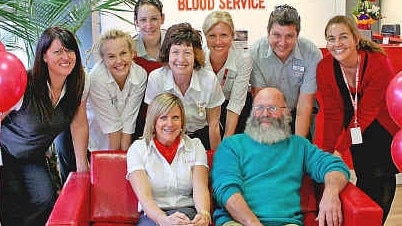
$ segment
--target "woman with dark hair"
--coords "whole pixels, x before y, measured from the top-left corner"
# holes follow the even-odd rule
[[[330,54],[319,63],[317,69],[317,97],[320,108],[316,120],[315,142],[320,148],[340,155],[349,166],[355,170],[357,178],[356,186],[360,188],[383,208],[383,224],[387,217],[395,194],[397,170],[391,158],[390,149],[393,136],[399,129],[390,116],[386,106],[385,96],[387,87],[394,74],[389,60],[380,46],[374,42],[361,38],[360,34],[352,20],[345,16],[335,16],[329,20],[325,28],[325,37],[327,41],[327,48]]]
[[[165,91],[170,92],[178,96],[183,102],[186,112],[187,134],[192,138],[196,137],[200,139],[206,149],[216,149],[221,140],[219,125],[220,111],[220,107],[225,99],[219,83],[214,73],[209,70],[204,68],[205,62],[204,53],[202,49],[202,41],[200,32],[196,30],[188,23],[181,23],[172,26],[168,29],[160,51],[159,57],[164,67],[154,70],[149,77],[144,102],[149,104],[156,95]]]
[[[165,35],[165,30],[160,29],[164,22],[165,16],[163,12],[163,3],[159,0],[137,0],[134,10],[134,23],[138,31],[138,32],[134,38],[134,45],[136,53],[135,62],[146,70],[148,76],[151,71],[152,71],[163,66],[158,60],[159,51]],[[147,106],[144,102],[142,102],[138,118],[137,119],[135,132],[133,136],[134,140],[139,138],[142,134],[145,121]]]
[[[0,138],[1,152],[3,159],[1,205],[1,225],[6,226],[23,226],[44,225],[52,209],[57,196],[56,192],[52,185],[45,159],[45,154],[55,137],[70,126],[75,152],[77,171],[88,171],[89,167],[86,156],[88,140],[88,124],[86,114],[86,103],[87,89],[78,44],[72,32],[60,27],[50,27],[44,31],[39,40],[37,45],[33,67],[28,73],[28,85],[20,108],[9,113],[2,121]]]

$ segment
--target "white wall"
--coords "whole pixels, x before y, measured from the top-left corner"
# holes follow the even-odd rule
[[[298,10],[301,17],[301,35],[311,39],[320,47],[325,46],[325,41],[323,31],[326,23],[328,19],[337,14],[345,14],[345,4],[346,0],[267,0],[162,0],[164,6],[163,10],[165,14],[165,23],[162,28],[167,29],[170,25],[181,22],[190,22],[196,28],[201,30],[204,17],[213,10],[179,10],[179,2],[185,2],[189,8],[194,8],[196,2],[208,2],[214,5],[214,10],[218,10],[222,2],[227,6],[233,6],[233,2],[252,2],[256,4],[261,1],[260,9],[250,9],[248,4],[244,5],[246,9],[239,9],[233,10],[224,9],[230,12],[233,18],[236,30],[245,29],[249,30],[249,46],[258,38],[266,35],[266,27],[270,13],[276,5],[287,3],[293,6]],[[133,34],[136,33],[135,28],[113,17],[101,16],[101,32],[111,28],[120,28]],[[123,14],[124,17],[133,21],[133,15],[131,14]]]
[[[382,18],[381,20],[381,24],[401,24],[402,26],[402,13],[401,15],[402,1],[400,0],[383,0],[382,3],[381,7],[382,13],[384,16],[383,20]]]

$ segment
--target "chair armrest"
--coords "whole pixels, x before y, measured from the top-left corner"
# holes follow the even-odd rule
[[[360,226],[364,225],[377,226],[382,226],[382,215],[383,213],[381,207],[376,203],[367,195],[357,187],[350,183],[349,182],[341,193],[340,197],[342,204],[344,220],[344,226]]]
[[[71,172],[66,182],[61,191],[49,218],[45,226],[60,226],[65,225],[86,226],[90,226],[89,221],[90,203],[90,176],[89,172],[83,172],[79,173],[75,172]]]

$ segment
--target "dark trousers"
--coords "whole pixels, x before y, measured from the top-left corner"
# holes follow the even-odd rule
[[[208,150],[210,149],[209,129],[208,125],[207,127],[206,125],[204,128],[197,130],[193,132],[188,132],[187,135],[191,138],[196,138],[200,139],[205,149]]]
[[[75,155],[72,138],[70,128],[68,127],[69,128],[65,130],[58,135],[54,141],[55,147],[57,154],[59,163],[60,171],[60,175],[62,184],[64,184],[70,172],[75,172],[76,170],[76,162]]]
[[[44,226],[50,214],[55,202],[57,195],[51,181],[49,173],[46,167],[46,163],[44,154],[36,159],[22,160],[16,159],[5,151],[3,149],[2,154],[4,166],[2,170],[1,193],[1,226]]]
[[[352,145],[351,149],[353,162],[357,177],[357,181],[356,185],[361,189],[376,202],[380,205],[383,210],[383,223],[384,223],[388,215],[395,194],[396,184],[396,173],[398,172],[391,158],[391,151],[392,135],[375,120],[363,133],[363,143],[359,145]]]
[[[239,116],[239,118],[237,126],[235,130],[235,134],[243,133],[246,125],[246,123],[252,109],[252,96],[251,92],[248,92],[247,95],[246,99],[245,104]],[[223,137],[225,130],[226,122],[227,110],[227,106],[229,102],[229,100],[225,100],[225,101],[221,106],[220,125],[221,132],[221,136]]]

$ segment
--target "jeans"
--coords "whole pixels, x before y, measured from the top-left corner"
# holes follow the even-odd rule
[[[59,134],[54,141],[55,147],[57,154],[59,163],[61,180],[62,184],[64,184],[70,172],[75,172],[76,170],[76,162],[75,155],[72,138],[70,128],[68,128]]]
[[[4,166],[2,170],[1,210],[1,226],[44,226],[54,205],[57,195],[51,181],[49,173],[46,167],[44,153],[39,157],[35,159],[16,159],[7,152],[3,150],[2,153]]]
[[[182,208],[174,209],[166,211],[165,212],[168,216],[176,212],[180,212],[185,214],[186,215],[191,219],[193,219],[197,213],[196,209],[193,207],[184,207]],[[137,226],[157,226],[157,225],[154,221],[147,217],[147,215],[143,212],[142,211],[138,224],[137,222]]]

